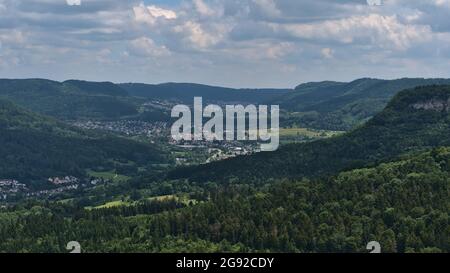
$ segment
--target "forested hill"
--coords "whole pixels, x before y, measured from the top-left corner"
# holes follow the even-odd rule
[[[342,170],[360,167],[382,160],[390,159],[399,155],[427,148],[439,146],[450,146],[450,106],[450,86],[427,86],[403,91],[392,100],[384,110],[363,126],[347,134],[329,139],[308,143],[287,145],[272,153],[261,153],[250,156],[245,156],[195,167],[182,168],[174,171],[170,174],[170,178],[188,178],[201,181],[228,180],[234,177],[246,180],[265,181],[271,177],[294,177],[328,175]]]
[[[126,84],[122,84],[119,86],[126,90],[130,95],[140,97],[167,100],[174,100],[189,104],[193,104],[193,97],[202,97],[205,101],[214,102],[241,102],[257,104],[270,101],[277,97],[293,91],[292,89],[237,89],[204,85],[188,83],[168,83],[155,85],[147,84],[130,83]]]
[[[81,176],[85,174],[85,169],[101,167],[108,169],[112,169],[122,162],[128,164],[132,162],[139,165],[164,162],[163,153],[152,146],[105,134],[87,132],[64,124],[52,118],[45,117],[20,108],[7,101],[0,100],[0,179],[19,179],[23,184],[35,180],[44,179],[51,177],[71,175],[76,176]]]
[[[88,210],[62,203],[43,205],[32,203],[13,209],[0,211],[0,250],[7,252],[66,252],[66,242],[75,236],[83,247],[83,252],[195,252],[344,252],[356,252],[367,253],[366,246],[369,241],[377,241],[381,243],[383,253],[396,252],[450,252],[448,222],[450,167],[450,148],[439,148],[422,154],[371,168],[353,170],[322,180],[278,181],[263,189],[233,186],[211,190],[208,201],[182,208],[172,200],[153,202],[146,201],[132,206]]]
[[[0,79],[0,98],[7,99],[27,109],[43,114],[62,119],[97,118],[102,119],[111,118],[115,118],[123,116],[137,114],[136,105],[132,103],[132,99],[128,97],[128,93],[117,85],[107,82],[93,82],[77,81],[73,80],[64,82],[59,82],[42,79],[28,79],[20,80]]]
[[[79,93],[83,93],[93,95],[103,95],[120,97],[124,97],[128,96],[128,93],[117,85],[113,83],[109,82],[93,82],[77,80],[69,80],[62,83],[63,87],[75,89],[74,90]]]
[[[365,122],[376,114],[382,111],[389,101],[400,91],[420,86],[433,85],[450,85],[450,79],[436,79],[408,78],[393,80],[386,80],[363,78],[348,83],[338,82],[326,82],[308,83],[300,85],[292,92],[283,95],[270,102],[273,104],[279,104],[281,109],[287,112],[294,112],[296,113],[283,120],[283,124],[288,125],[296,124],[303,127],[333,130],[348,130]]]

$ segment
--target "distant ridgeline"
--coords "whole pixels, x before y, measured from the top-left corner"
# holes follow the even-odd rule
[[[7,99],[30,110],[43,114],[66,120],[85,119],[105,119],[132,118],[147,121],[166,121],[170,119],[170,112],[160,108],[148,109],[152,106],[146,106],[146,111],[142,113],[138,112],[139,107],[147,100],[166,100],[185,103],[192,103],[194,96],[202,96],[206,102],[217,102],[232,103],[236,102],[254,104],[265,102],[292,91],[288,89],[236,89],[185,83],[170,83],[157,85],[141,84],[114,84],[110,82],[93,82],[73,80],[62,82],[40,79],[28,79],[22,80],[0,79],[0,98]]]
[[[202,97],[206,103],[253,104],[279,105],[282,112],[280,121],[283,128],[291,126],[330,130],[349,130],[365,122],[383,109],[394,95],[402,90],[419,86],[439,84],[450,84],[450,79],[413,79],[381,80],[364,78],[349,83],[335,82],[326,82],[308,83],[300,85],[294,89],[236,89],[188,83],[140,84],[136,83],[114,84],[110,82],[92,82],[73,80],[59,82],[41,79],[11,80],[0,80],[0,98],[5,98],[27,109],[64,120],[93,119],[137,119],[145,121],[170,121],[170,110],[150,105],[146,105],[144,113],[141,107],[146,101],[168,101],[191,105],[194,97]]]
[[[134,83],[120,84],[120,86],[131,95],[138,97],[178,101],[187,104],[187,103],[191,104],[194,97],[202,97],[205,102],[236,102],[256,104],[267,102],[281,96],[289,93],[293,91],[292,89],[237,89],[220,87],[188,83],[168,83],[155,85]]]
[[[290,178],[319,176],[333,174],[341,171],[370,165],[380,161],[388,160],[404,154],[411,153],[439,146],[450,146],[450,117],[449,112],[450,86],[427,86],[403,91],[396,95],[384,110],[364,125],[347,134],[310,143],[287,145],[272,153],[261,153],[250,156],[245,156],[195,167],[181,168],[170,173],[170,178],[187,178],[200,181],[234,181],[234,178],[244,180],[265,181],[269,178]]]
[[[349,83],[335,82],[327,82],[309,83],[300,85],[292,92],[281,96],[272,101],[271,104],[279,104],[281,109],[286,113],[281,120],[282,125],[287,126],[296,126],[320,129],[333,130],[349,130],[365,122],[384,109],[387,104],[399,91],[420,86],[437,85],[450,85],[450,79],[433,79],[409,78],[394,80],[383,80],[366,78],[357,80]]]

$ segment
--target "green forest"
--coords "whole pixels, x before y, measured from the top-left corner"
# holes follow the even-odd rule
[[[216,185],[215,189],[207,192],[207,198],[198,204],[182,204],[174,200],[141,202],[129,207],[108,208],[91,210],[76,206],[38,203],[28,203],[0,211],[0,250],[7,252],[66,252],[65,243],[76,238],[87,252],[310,252],[364,252],[366,243],[375,239],[381,243],[384,252],[450,252],[449,200],[450,188],[450,148],[436,148],[429,152],[371,168],[353,170],[322,180],[311,179],[273,181],[260,189],[242,183],[225,187]]]

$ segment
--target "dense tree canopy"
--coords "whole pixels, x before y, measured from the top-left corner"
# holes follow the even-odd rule
[[[174,200],[140,203],[135,206],[93,210],[68,206],[50,204],[46,206],[33,204],[23,208],[18,207],[0,212],[0,250],[16,252],[65,252],[65,244],[73,239],[79,241],[86,252],[214,252],[223,251],[238,252],[242,251],[313,252],[365,252],[368,241],[380,241],[383,252],[450,252],[449,206],[450,180],[450,148],[440,148],[414,157],[406,157],[400,161],[382,164],[373,168],[348,171],[331,178],[322,180],[277,181],[265,188],[259,189],[246,185],[237,185],[218,188],[209,192],[209,200],[194,206],[179,204]]]

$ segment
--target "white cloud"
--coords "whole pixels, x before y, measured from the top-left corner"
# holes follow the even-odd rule
[[[334,41],[346,44],[364,44],[388,49],[403,50],[408,49],[414,42],[423,42],[431,40],[432,36],[432,31],[429,26],[411,25],[406,25],[399,22],[396,16],[385,16],[377,14],[370,14],[366,16],[353,16],[348,18],[337,20],[330,20],[317,23],[301,24],[271,25],[276,32],[285,32],[295,37],[305,39],[327,41]]]
[[[143,22],[147,23],[151,25],[155,24],[158,18],[163,18],[168,20],[172,20],[177,18],[177,16],[176,12],[171,10],[165,9],[155,6],[146,6],[142,3],[138,6],[133,7],[135,18],[138,22]]]
[[[174,11],[157,7],[158,6],[148,6],[147,8],[149,12],[154,18],[163,17],[167,19],[175,19],[177,18],[177,14]]]
[[[193,0],[194,5],[197,11],[198,12],[202,15],[207,16],[212,16],[216,14],[216,12],[212,9],[202,0]]]
[[[26,35],[21,31],[17,30],[14,30],[10,31],[0,31],[0,41],[4,46],[17,47],[22,46],[26,46],[27,41],[26,40]]]
[[[291,43],[287,42],[281,42],[283,43],[278,43],[274,45],[272,45],[266,48],[265,52],[267,57],[271,59],[279,59],[285,56],[291,52],[295,50],[295,46]]]
[[[66,0],[67,4],[71,6],[77,6],[81,5],[81,0]]]
[[[381,6],[383,4],[383,0],[367,0],[367,4],[371,6]]]
[[[214,31],[207,31],[200,23],[192,21],[188,21],[184,23],[173,28],[173,31],[185,37],[189,43],[193,45],[194,48],[204,49],[217,44],[223,39],[226,33],[226,27],[219,25],[215,25],[217,26],[211,25],[210,27],[214,28]]]
[[[323,48],[321,51],[322,56],[327,59],[330,59],[334,57],[334,50],[330,48]]]
[[[141,37],[130,42],[130,51],[134,54],[138,56],[153,57],[159,57],[166,56],[170,55],[170,51],[164,46],[159,46],[151,39],[147,37]]]
[[[256,5],[265,15],[270,16],[275,16],[273,17],[279,16],[281,15],[281,11],[277,8],[276,3],[274,0],[252,0],[252,2],[256,4]]]
[[[434,0],[434,4],[437,6],[441,7],[445,6],[443,7],[450,7],[450,0]]]

